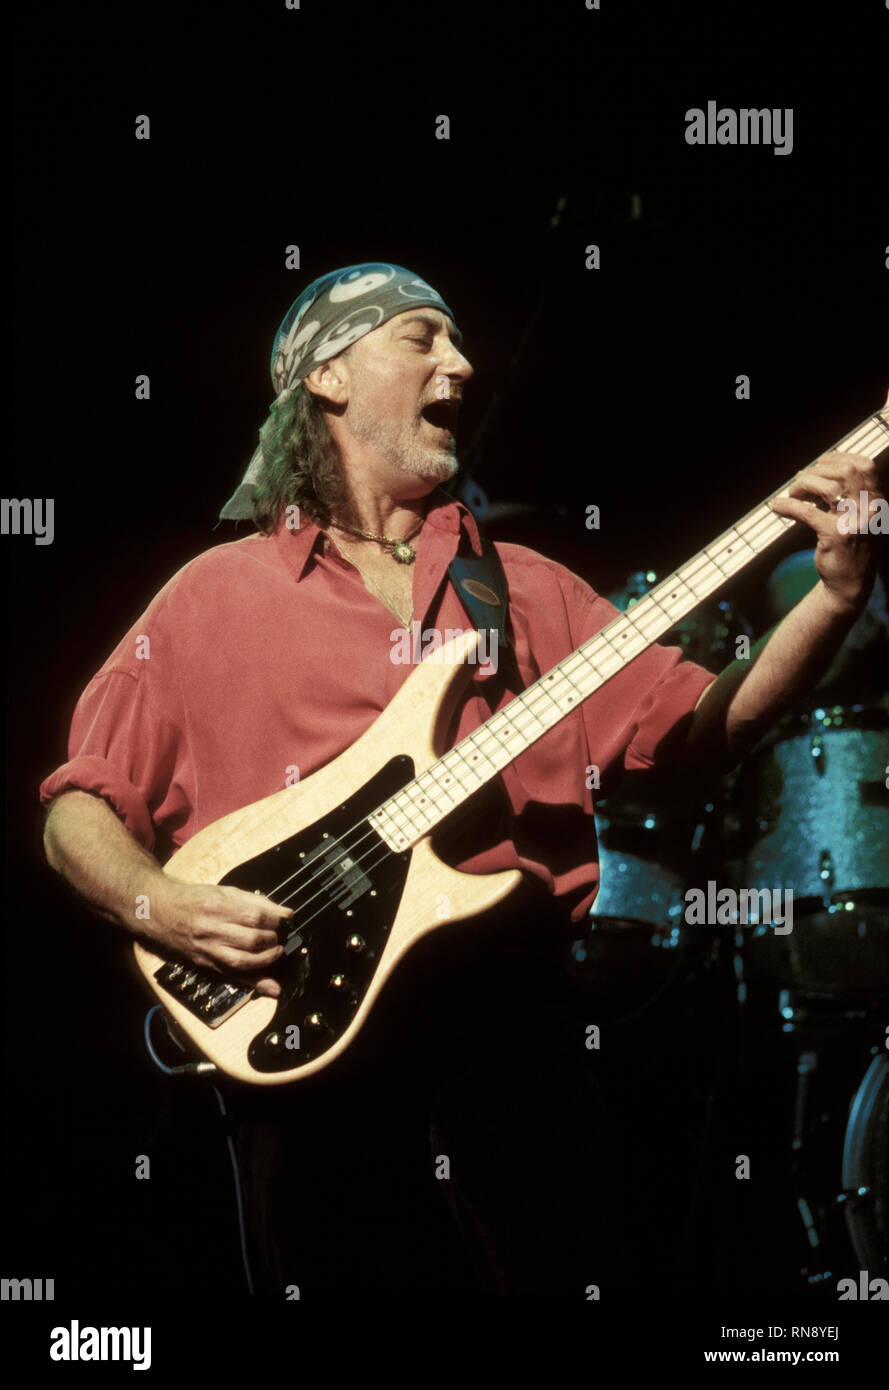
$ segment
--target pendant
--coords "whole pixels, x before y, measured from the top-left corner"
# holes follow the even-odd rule
[[[394,559],[398,562],[404,564],[412,564],[416,557],[416,551],[410,544],[404,541],[399,541],[394,545],[391,553]]]

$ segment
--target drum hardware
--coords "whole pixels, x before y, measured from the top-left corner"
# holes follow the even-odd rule
[[[807,1202],[804,1197],[797,1195],[797,1207],[808,1240],[813,1249],[818,1249],[822,1243]],[[811,1280],[811,1276],[807,1273],[807,1277]]]
[[[821,1029],[839,1028],[843,1025],[860,1025],[872,1022],[882,1011],[880,999],[864,1000],[857,1004],[847,1002],[840,1008],[834,999],[805,999],[801,1001],[789,990],[783,987],[778,994],[777,1009],[781,1022],[781,1033],[792,1036],[803,1026],[811,1025]]]
[[[861,1269],[873,1271],[885,1270],[887,1254],[887,1207],[889,1203],[889,1141],[887,1137],[887,1109],[889,1105],[889,1053],[874,1046],[870,1063],[850,1105],[842,1159],[842,1188],[835,1201],[843,1208],[847,1230]]]
[[[797,1212],[802,1223],[807,1242],[813,1251],[820,1250],[822,1243],[821,1233],[812,1212],[811,1204],[803,1192],[804,1175],[803,1160],[805,1144],[812,1136],[807,1134],[807,1113],[810,1106],[812,1090],[811,1079],[818,1067],[818,1054],[814,1051],[807,1051],[800,1054],[796,1068],[796,1082],[792,1142],[791,1177],[796,1200]],[[811,1282],[812,1274],[806,1269],[806,1276]],[[819,1273],[823,1278],[828,1271],[823,1270]]]
[[[878,1243],[885,1240],[886,1178],[885,1122],[880,1146],[880,1101],[884,1112],[889,1088],[889,1058],[875,1055],[850,1105],[843,1146],[841,1192],[831,1191],[830,1181],[839,1160],[838,1102],[835,1077],[830,1066],[819,1096],[815,1092],[815,1081],[822,1062],[836,1063],[836,1056],[811,1049],[800,1052],[797,1063],[792,1142],[791,1177],[796,1209],[812,1259],[799,1271],[809,1285],[823,1283],[848,1262],[847,1237],[851,1240],[861,1268],[880,1269]],[[879,1180],[884,1183],[882,1202],[875,1188]],[[840,1214],[845,1215],[845,1222],[838,1225]]]
[[[815,770],[819,775],[823,775],[826,769],[824,753],[823,735],[819,732],[812,736],[810,747],[810,752],[812,757],[815,762]]]
[[[707,828],[706,820],[701,819],[695,827],[692,837],[690,847],[690,851],[693,856],[700,851]],[[706,814],[713,814],[715,808],[713,802],[708,802],[704,808]]]
[[[788,1130],[790,1191],[800,1235],[809,1256],[800,1259],[800,1274],[809,1286],[821,1285],[837,1277],[837,1271],[859,1268],[882,1274],[886,1269],[887,1212],[889,1208],[889,1133],[886,1126],[889,1103],[889,1053],[880,1045],[867,1048],[864,1076],[857,1084],[854,1076],[862,1077],[861,1028],[839,1028],[835,1011],[811,1027],[800,1030],[805,1039],[796,1051],[792,1092],[792,1124]]]
[[[736,1000],[741,1010],[747,1004],[747,984],[745,972],[745,965],[743,952],[744,934],[741,930],[736,929],[733,936],[732,968],[735,981],[735,988]]]
[[[874,1190],[865,1185],[854,1189],[845,1189],[835,1197],[835,1202],[839,1205],[851,1199],[858,1199],[866,1197],[873,1199],[875,1195]]]
[[[796,1090],[792,1147],[795,1152],[800,1150],[803,1145],[804,1121],[806,1104],[810,1088],[810,1076],[816,1070],[818,1061],[817,1052],[809,1051],[801,1054],[797,1066],[797,1086]]]

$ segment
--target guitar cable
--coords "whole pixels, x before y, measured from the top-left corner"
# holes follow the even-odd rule
[[[255,1291],[247,1249],[246,1225],[243,1202],[240,1172],[230,1126],[226,1124],[226,1144],[231,1162],[233,1175],[242,1263],[249,1294],[253,1296]],[[154,1005],[146,1014],[144,1024],[144,1041],[150,1058],[161,1072],[170,1077],[190,1075],[208,1075],[217,1071],[215,1064],[205,1062],[184,1064],[171,1067],[163,1062],[156,1050],[151,1037],[151,1022],[154,1015],[163,1012],[161,1005]],[[215,1085],[210,1084],[224,1120],[228,1121],[230,1117],[221,1094]]]

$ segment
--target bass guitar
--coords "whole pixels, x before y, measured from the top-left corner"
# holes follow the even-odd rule
[[[430,846],[429,835],[476,792],[602,685],[777,541],[795,522],[770,510],[771,498],[789,495],[791,480],[539,679],[454,747],[441,751],[451,712],[469,675],[479,633],[463,633],[418,664],[387,708],[349,749],[305,780],[224,817],[196,834],[170,858],[164,869],[182,882],[229,884],[264,895],[295,910],[281,929],[285,953],[272,971],[282,987],[275,1000],[183,960],[166,960],[139,941],[133,944],[139,968],[164,1007],[203,1056],[236,1080],[264,1086],[295,1082],[326,1067],[352,1044],[397,964],[420,938],[442,926],[441,903],[447,902],[447,923],[478,917],[504,900],[523,880],[519,871],[466,875],[444,864]],[[889,401],[832,447],[874,459],[889,445]]]

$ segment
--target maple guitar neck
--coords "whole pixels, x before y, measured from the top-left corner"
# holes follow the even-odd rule
[[[774,498],[788,496],[796,475],[634,604],[632,610],[617,617],[374,811],[367,819],[393,852],[411,848],[454,810],[628,664],[696,608],[729,578],[740,573],[797,522],[772,511],[769,504]],[[874,459],[889,446],[889,401],[883,409],[869,416],[831,448]]]

